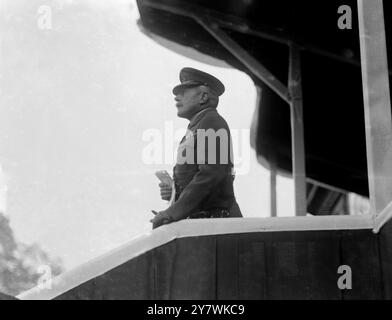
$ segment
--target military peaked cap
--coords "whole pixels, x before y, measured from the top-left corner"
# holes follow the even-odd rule
[[[213,91],[219,96],[223,94],[225,90],[225,87],[221,81],[215,77],[205,72],[193,68],[185,67],[180,72],[180,84],[174,87],[173,92],[175,95],[181,90],[187,87],[194,87],[204,85],[208,87]]]

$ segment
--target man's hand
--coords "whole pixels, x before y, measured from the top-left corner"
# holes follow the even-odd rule
[[[149,221],[153,224],[153,229],[157,228],[165,224],[168,224],[174,221],[173,220],[165,211],[155,212],[157,211],[152,211],[155,215],[155,217]]]
[[[171,197],[172,191],[172,187],[162,182],[159,185],[160,189],[160,193],[162,200],[164,200],[169,201]]]

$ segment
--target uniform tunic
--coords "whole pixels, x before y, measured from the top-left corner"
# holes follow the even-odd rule
[[[173,175],[175,183],[176,201],[165,211],[172,219],[177,220],[194,217],[200,212],[208,212],[221,209],[229,211],[231,217],[238,217],[242,216],[235,200],[233,185],[234,176],[233,172],[232,145],[229,128],[225,120],[220,116],[215,108],[208,108],[201,111],[192,118],[189,124],[186,136],[182,140],[178,148],[177,157],[177,162],[173,170]]]

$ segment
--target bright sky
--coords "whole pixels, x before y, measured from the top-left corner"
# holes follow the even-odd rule
[[[165,208],[165,203],[159,198],[158,181],[153,173],[159,169],[167,169],[170,173],[173,164],[166,149],[174,152],[181,133],[185,132],[187,121],[176,117],[172,88],[178,81],[178,71],[186,65],[212,73],[223,81],[227,90],[220,102],[219,111],[227,120],[233,133],[239,136],[235,157],[238,175],[235,182],[236,196],[245,217],[265,217],[269,215],[269,172],[257,163],[254,152],[249,145],[249,129],[255,108],[256,92],[253,83],[247,75],[233,69],[208,65],[180,55],[158,44],[140,31],[136,24],[138,13],[135,2],[120,0],[51,0],[1,0],[0,5],[0,208],[5,209],[18,238],[26,243],[37,242],[52,255],[62,258],[67,270],[150,230],[151,209],[159,210]],[[291,180],[278,177],[278,214],[282,216],[293,215],[293,186]],[[149,164],[145,157],[146,146],[159,136],[162,140],[162,164]],[[41,30],[38,25],[42,5],[48,5],[52,13],[52,29]]]

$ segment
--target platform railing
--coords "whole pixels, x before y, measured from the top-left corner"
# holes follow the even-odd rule
[[[53,299],[70,290],[115,268],[149,251],[166,244],[176,239],[192,237],[249,233],[293,231],[344,230],[374,229],[374,219],[369,215],[363,216],[317,216],[295,217],[263,218],[240,218],[184,220],[161,227],[146,234],[133,239],[121,246],[107,253],[62,274],[51,280],[47,287],[37,286],[19,295],[18,299],[29,300],[48,300]]]

